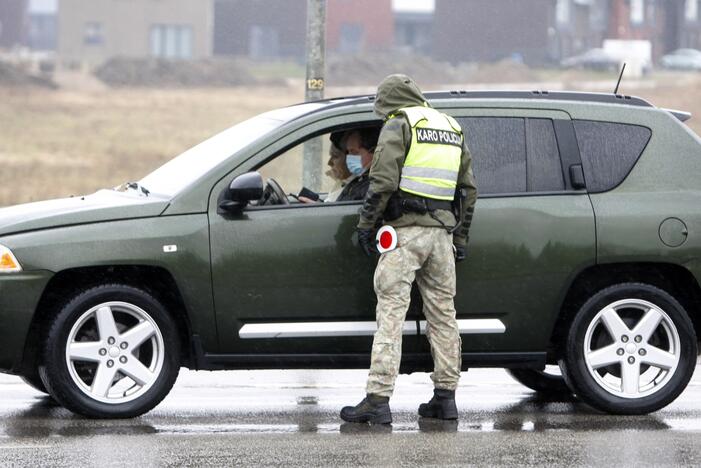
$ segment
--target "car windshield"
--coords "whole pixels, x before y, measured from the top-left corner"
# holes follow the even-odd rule
[[[254,141],[264,136],[288,121],[326,105],[321,103],[308,103],[279,109],[264,113],[236,125],[218,134],[186,151],[157,169],[139,181],[139,186],[146,188],[150,192],[164,196],[173,196],[207,173],[221,163]]]

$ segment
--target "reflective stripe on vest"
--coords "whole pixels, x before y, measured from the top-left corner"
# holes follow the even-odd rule
[[[399,188],[403,191],[431,199],[448,200],[453,200],[460,166],[462,151],[462,131],[459,125],[453,118],[431,108],[418,106],[400,109],[397,113],[403,113],[407,118],[412,130],[412,140],[404,164]]]

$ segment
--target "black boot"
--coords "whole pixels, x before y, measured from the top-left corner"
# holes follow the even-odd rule
[[[357,406],[347,406],[342,409],[340,415],[341,419],[348,422],[363,423],[369,422],[375,424],[390,424],[392,420],[388,397],[383,397],[371,394],[368,394]]]
[[[455,390],[434,389],[434,395],[428,403],[424,403],[419,406],[418,412],[421,417],[432,418],[447,420],[453,420],[458,419],[458,413],[455,401]]]

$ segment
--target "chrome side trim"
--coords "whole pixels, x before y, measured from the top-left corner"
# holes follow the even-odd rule
[[[354,336],[372,336],[377,329],[376,322],[357,322],[304,322],[245,324],[239,331],[239,337],[243,339],[260,338],[282,338],[315,337]],[[416,325],[412,322],[405,322],[403,328],[403,335],[416,334]]]
[[[283,338],[318,337],[355,336],[372,336],[377,329],[376,322],[366,321],[357,321],[355,322],[307,322],[273,323],[244,324],[238,332],[240,339]],[[457,321],[461,334],[481,334],[504,333],[506,329],[505,325],[498,319],[461,319]],[[406,321],[403,326],[403,335],[416,334],[416,326],[414,321]],[[420,334],[425,334],[426,326],[426,321],[420,321]]]
[[[460,334],[500,334],[505,333],[506,328],[502,321],[498,319],[459,319],[457,321]],[[419,324],[421,334],[426,334],[426,330],[427,322],[422,320]]]

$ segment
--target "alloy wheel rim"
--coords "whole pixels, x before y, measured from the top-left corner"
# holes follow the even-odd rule
[[[83,313],[73,326],[68,336],[65,351],[65,357],[71,379],[82,392],[92,399],[109,404],[120,404],[135,400],[148,391],[158,379],[164,362],[164,341],[160,330],[153,318],[145,311],[136,305],[124,302],[113,301],[97,305]]]
[[[666,386],[674,375],[680,359],[680,340],[678,331],[672,320],[661,308],[650,302],[638,299],[624,299],[612,303],[601,309],[590,323],[586,332],[583,347],[585,363],[590,374],[601,388],[613,395],[629,399],[641,398],[654,394]]]

